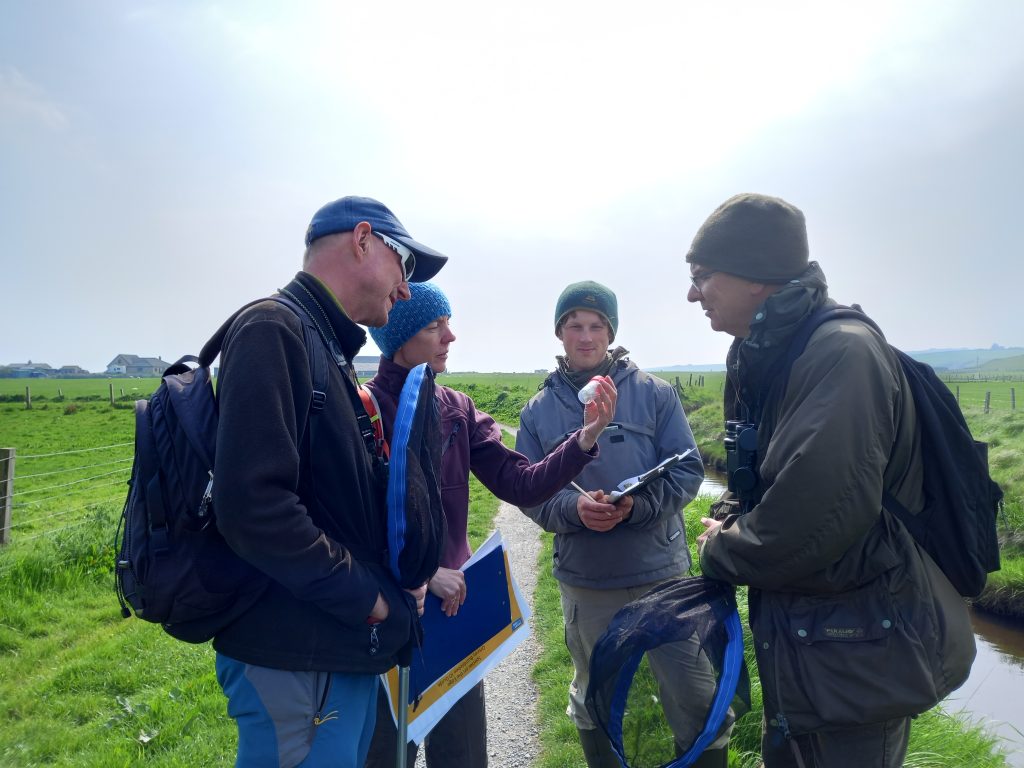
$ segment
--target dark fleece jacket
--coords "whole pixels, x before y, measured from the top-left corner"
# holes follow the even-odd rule
[[[218,391],[220,410],[214,498],[218,526],[231,548],[270,579],[263,597],[214,638],[214,649],[238,660],[271,668],[375,674],[394,666],[395,655],[410,639],[414,604],[389,576],[385,567],[386,525],[384,491],[375,480],[369,456],[360,436],[343,372],[332,364],[324,409],[311,416],[312,377],[300,320],[293,311],[277,302],[267,300],[245,311],[235,322],[224,345]],[[283,291],[303,305],[349,362],[366,340],[363,330],[346,316],[326,287],[307,273],[300,273]],[[365,622],[380,592],[391,606],[388,620],[371,628]]]

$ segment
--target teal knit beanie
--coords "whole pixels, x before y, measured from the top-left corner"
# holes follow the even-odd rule
[[[594,281],[583,281],[568,285],[560,295],[556,304],[555,315],[555,329],[556,335],[566,315],[573,311],[580,310],[593,311],[603,316],[609,325],[610,333],[609,341],[613,341],[617,332],[618,318],[616,295],[609,288]]]
[[[440,288],[432,283],[409,283],[411,298],[406,301],[398,301],[389,313],[387,324],[379,328],[371,327],[367,330],[385,358],[393,359],[394,355],[404,344],[421,330],[442,316],[451,317],[451,308],[448,298]]]

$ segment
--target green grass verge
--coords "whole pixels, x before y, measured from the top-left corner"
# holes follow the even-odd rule
[[[151,624],[121,618],[112,587],[113,535],[117,510],[97,514],[72,535],[45,540],[33,547],[3,553],[0,593],[0,764],[15,766],[131,766],[141,764],[157,766],[233,765],[235,728],[225,713],[224,699],[214,677],[212,649],[208,646],[192,646],[176,641]]]

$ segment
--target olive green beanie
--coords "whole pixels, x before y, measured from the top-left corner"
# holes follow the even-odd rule
[[[603,316],[609,326],[610,332],[609,341],[613,341],[617,331],[618,319],[616,295],[609,288],[594,281],[583,281],[571,284],[564,289],[558,299],[555,311],[555,330],[557,334],[561,324],[566,315],[573,311],[584,310],[595,312]]]
[[[808,266],[809,253],[805,220],[802,211],[782,199],[759,194],[743,193],[732,197],[717,208],[699,229],[686,256],[686,261],[731,274],[756,282],[783,283],[801,274]]]

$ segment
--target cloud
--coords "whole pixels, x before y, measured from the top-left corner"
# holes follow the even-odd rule
[[[43,89],[33,83],[15,68],[9,66],[0,68],[0,122],[26,122],[34,126],[41,126],[51,131],[62,131],[68,127],[69,120],[61,106],[46,95]]]

